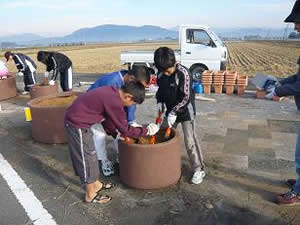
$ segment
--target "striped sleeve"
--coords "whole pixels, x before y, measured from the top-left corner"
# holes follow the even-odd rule
[[[184,96],[182,100],[174,106],[170,113],[175,114],[183,107],[188,104],[190,97],[190,76],[187,70],[180,65],[177,66],[178,70],[184,75],[183,84],[182,83],[183,87]]]

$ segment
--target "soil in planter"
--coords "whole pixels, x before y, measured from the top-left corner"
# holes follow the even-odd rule
[[[37,106],[48,107],[53,107],[68,106],[72,104],[73,102],[77,97],[76,95],[73,95],[69,96],[63,96],[52,98],[46,99],[41,101],[36,104]]]
[[[171,139],[174,135],[175,134],[171,133],[170,137],[166,138],[165,135],[166,129],[162,129],[160,130],[159,130],[155,136],[155,143],[153,144],[157,144],[165,142]],[[151,136],[146,136],[148,137],[141,137],[137,139],[131,138],[130,139],[134,142],[132,143],[144,145],[149,145],[151,140]]]

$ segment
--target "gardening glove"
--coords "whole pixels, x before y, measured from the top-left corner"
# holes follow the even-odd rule
[[[54,80],[50,80],[49,83],[49,85],[55,85],[55,81]]]
[[[164,113],[165,109],[164,103],[158,102],[160,103],[157,103],[158,112]]]
[[[44,73],[44,77],[48,78],[48,77],[50,73],[47,71]]]
[[[21,77],[25,75],[24,74],[23,72],[18,72],[17,75]]]
[[[273,86],[269,88],[268,87],[267,92],[265,96],[266,99],[272,100],[274,96],[276,96],[275,90],[275,86]]]
[[[117,130],[117,134],[115,138],[116,141],[120,140],[124,141],[124,138],[122,137],[120,132],[118,131]]]
[[[151,136],[156,134],[159,130],[159,126],[157,124],[151,123],[147,126],[147,131],[148,129],[147,135]]]
[[[130,121],[128,124],[132,127],[141,127],[143,126],[139,124],[134,121]]]
[[[177,116],[175,114],[171,113],[169,113],[167,118],[168,126],[171,127],[172,127],[175,122],[177,118]]]

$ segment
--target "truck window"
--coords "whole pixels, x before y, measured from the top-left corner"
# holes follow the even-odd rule
[[[203,30],[187,29],[187,36],[186,34],[187,39],[186,42],[188,43],[195,44],[199,44],[209,46],[213,44],[213,43],[210,37],[207,33],[207,32]]]

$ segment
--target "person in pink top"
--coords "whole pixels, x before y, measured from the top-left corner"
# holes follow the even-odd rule
[[[6,79],[9,73],[8,69],[5,64],[1,59],[0,62],[0,79]]]

